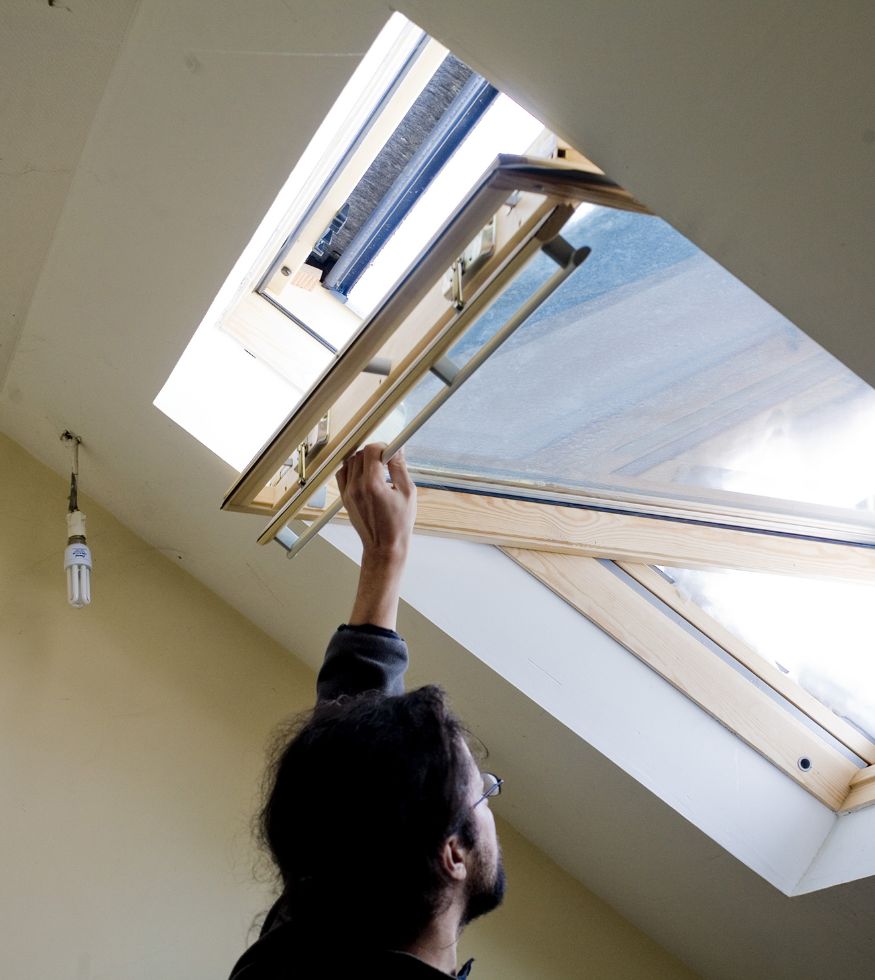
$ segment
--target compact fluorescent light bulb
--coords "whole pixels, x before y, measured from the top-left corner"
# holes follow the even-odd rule
[[[85,530],[85,516],[78,509],[67,513],[68,544],[65,550],[64,563],[66,572],[68,601],[73,607],[80,608],[91,602],[91,577],[92,559],[90,550],[86,543]]]

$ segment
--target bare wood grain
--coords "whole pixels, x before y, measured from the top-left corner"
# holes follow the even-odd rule
[[[650,667],[832,810],[838,810],[846,801],[850,781],[858,768],[724,662],[708,653],[702,644],[595,560],[575,556],[506,548],[506,553],[517,563]],[[812,767],[804,773],[796,764],[802,756],[811,760]]]
[[[849,792],[840,809],[843,813],[854,811],[875,803],[875,765],[871,765],[866,768],[859,770],[851,781]]]
[[[671,565],[693,568],[726,568],[858,581],[875,581],[875,549],[853,545],[791,538],[727,528],[703,526],[651,518],[427,488],[418,489],[418,532],[461,538],[494,545],[652,565]],[[296,514],[303,520],[313,520],[322,510],[308,507]]]
[[[685,596],[652,567],[635,563],[622,562],[618,565],[632,577],[761,679],[867,763],[875,763],[875,745],[855,728],[824,705],[779,669],[762,657],[694,602]]]

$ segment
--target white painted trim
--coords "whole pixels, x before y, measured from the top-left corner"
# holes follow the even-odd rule
[[[817,891],[847,882],[875,875],[875,806],[841,815],[829,835],[795,888],[790,894],[801,895]]]
[[[791,895],[828,838],[837,817],[638,660],[494,548],[461,541],[417,536],[404,582],[403,599],[592,746],[784,894]],[[347,555],[358,561],[360,546],[348,527],[330,526],[324,536]]]

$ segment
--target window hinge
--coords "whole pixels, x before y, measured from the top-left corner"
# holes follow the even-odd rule
[[[443,282],[443,292],[458,312],[465,308],[464,285],[476,271],[480,269],[494,253],[496,242],[496,220],[494,217],[469,244],[464,251],[445,274]]]
[[[301,487],[306,486],[309,465],[321,449],[328,443],[330,436],[330,412],[327,412],[308,435],[307,439],[299,445],[293,456],[294,464],[298,477],[298,482]]]

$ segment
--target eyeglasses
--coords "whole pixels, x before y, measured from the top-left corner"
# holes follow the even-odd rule
[[[483,781],[483,793],[473,805],[472,809],[487,799],[493,797],[500,795],[504,780],[492,773],[485,772],[481,774]]]

